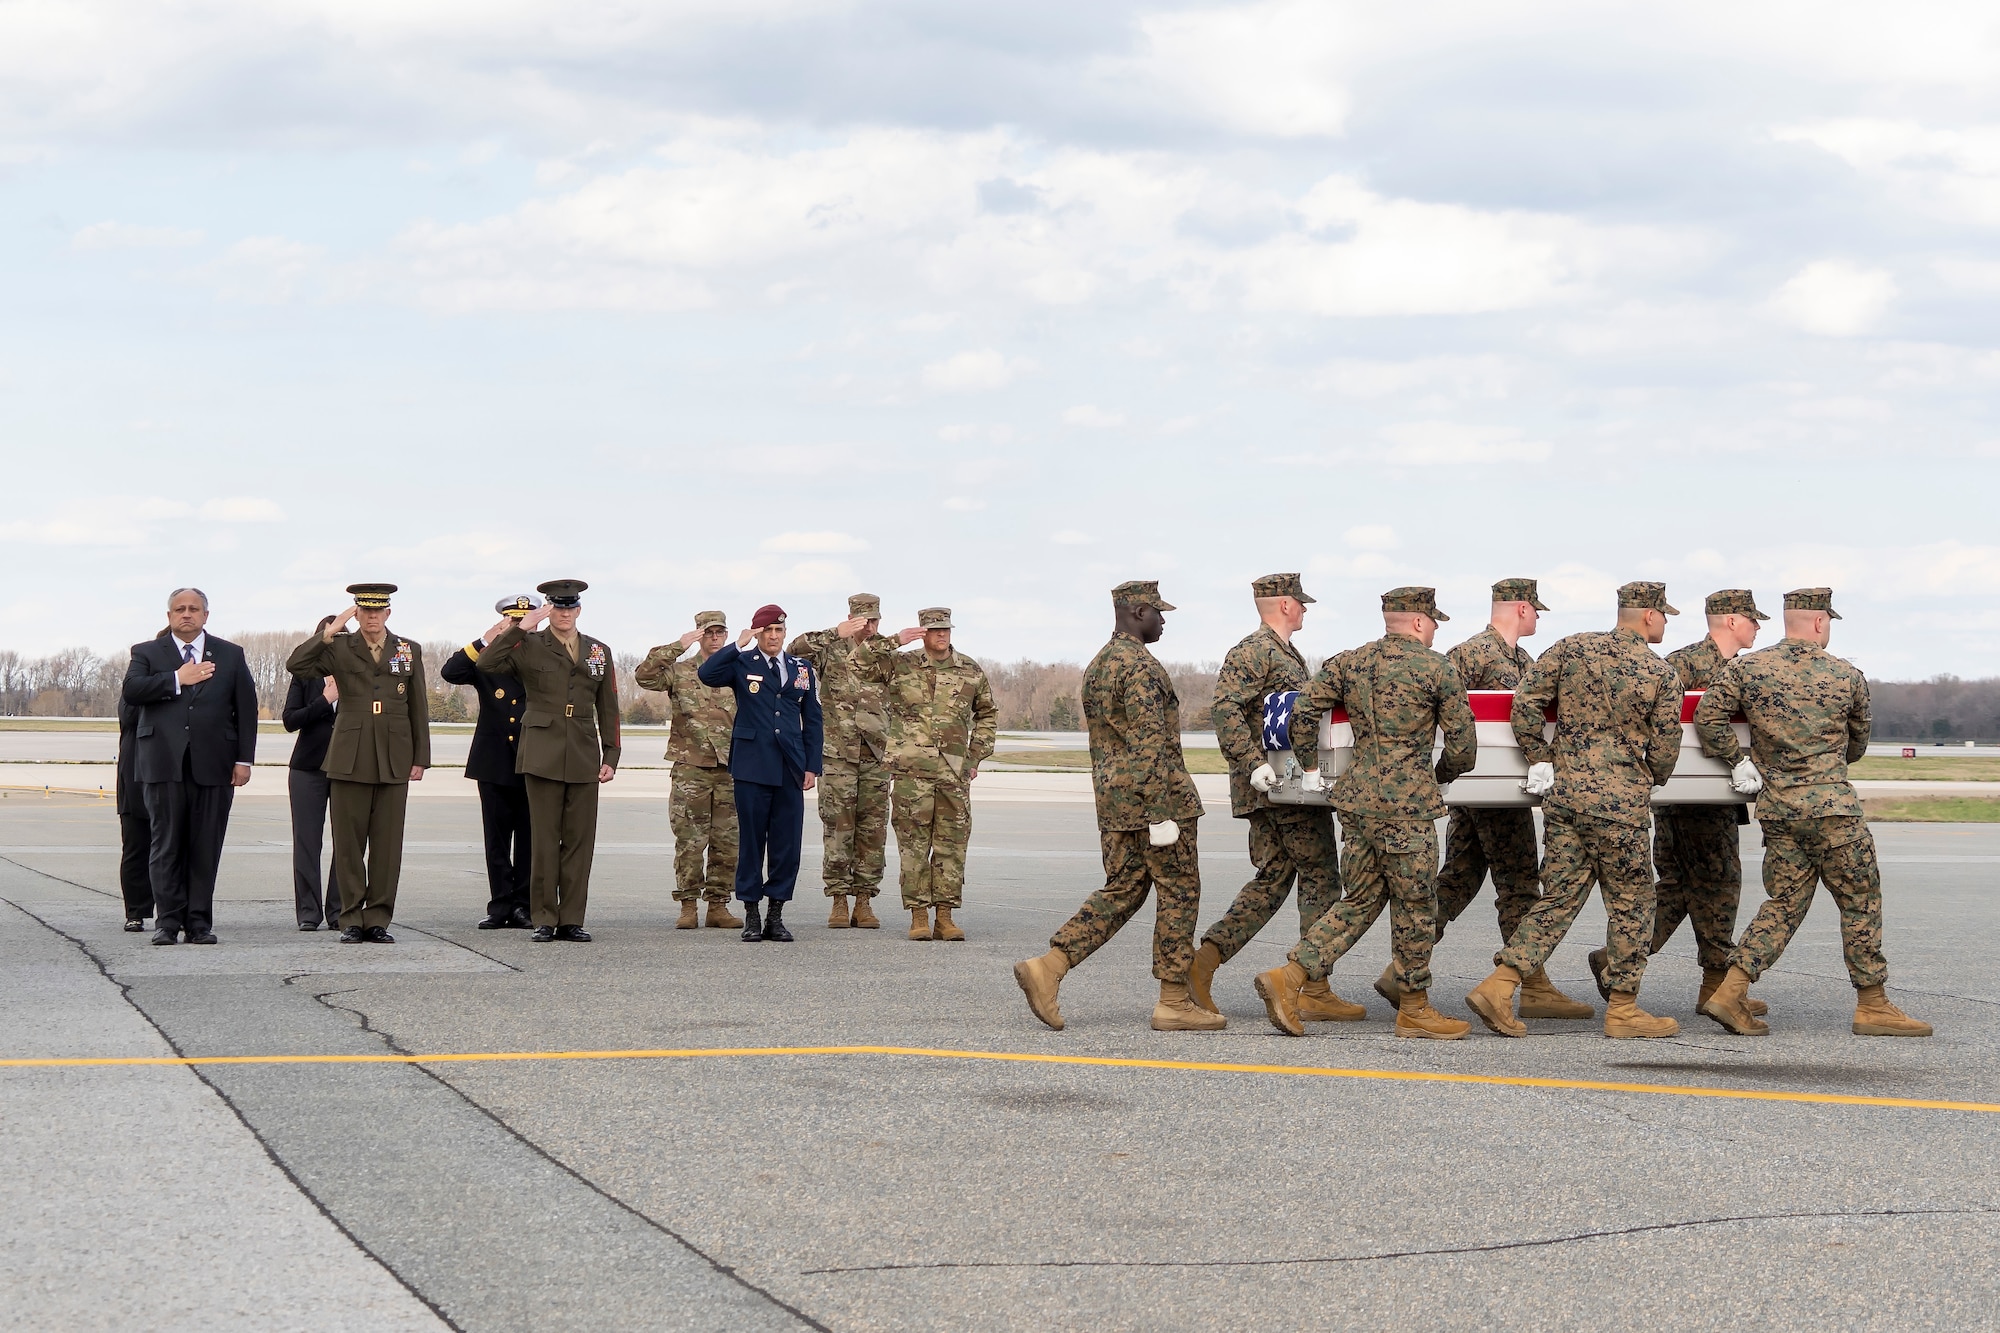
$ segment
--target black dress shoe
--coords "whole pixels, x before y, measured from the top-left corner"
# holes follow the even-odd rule
[[[366,942],[378,944],[396,944],[395,939],[384,926],[366,927],[364,932]]]
[[[490,930],[508,928],[514,924],[510,916],[498,914],[490,914],[477,923],[477,929],[484,930]]]
[[[554,939],[571,942],[588,942],[592,941],[592,936],[580,926],[572,925],[562,925],[555,928]]]
[[[210,931],[187,931],[186,936],[186,943],[200,945],[214,945],[218,943],[217,937]]]
[[[155,931],[150,942],[154,945],[176,945],[178,941],[178,931],[163,928]]]
[[[555,928],[547,926],[540,926],[535,928],[530,938],[532,942],[552,942],[556,937]]]
[[[530,930],[535,929],[531,914],[527,908],[516,909],[507,924],[508,928],[513,928]]]
[[[347,928],[342,931],[338,942],[342,944],[353,944],[366,942],[366,931],[362,928],[357,926]]]
[[[298,924],[298,930],[302,932],[315,932],[320,928],[318,923],[305,923],[303,922]]]
[[[123,928],[126,933],[138,933],[144,931],[144,921],[140,918],[136,918],[125,921]]]
[[[764,938],[760,918],[759,904],[755,901],[745,902],[744,911],[744,924],[741,935],[742,940],[748,942],[759,942]]]
[[[762,933],[763,940],[777,942],[792,942],[794,938],[782,921],[783,902],[771,900]]]

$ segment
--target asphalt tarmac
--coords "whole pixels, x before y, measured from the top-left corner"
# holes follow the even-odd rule
[[[14,1170],[0,1174],[0,1263],[11,1288],[2,1323],[39,1328],[889,1329],[1216,1328],[1992,1327],[2000,1304],[2000,1113],[1803,1099],[1820,1096],[2000,1105],[2000,981],[1992,966],[2000,828],[1881,825],[1892,998],[1939,1027],[1932,1040],[1855,1039],[1832,907],[1824,897],[1760,995],[1773,1006],[1769,1039],[1736,1038],[1691,1012],[1698,975],[1686,929],[1650,967],[1641,1002],[1682,1022],[1678,1039],[1611,1043],[1593,1023],[1534,1022],[1528,1040],[1400,1041],[1368,983],[1388,958],[1384,924],[1334,971],[1335,990],[1370,1007],[1368,1022],[1274,1034],[1249,984],[1296,936],[1291,906],[1216,982],[1230,1028],[1218,1034],[1151,1033],[1150,910],[1064,983],[1061,1034],[1032,1020],[1010,976],[1100,881],[1090,806],[1054,778],[1047,801],[1017,780],[976,803],[964,944],[908,942],[892,887],[879,932],[826,931],[812,825],[793,945],[742,944],[731,931],[674,931],[665,801],[651,791],[604,803],[588,945],[532,945],[523,933],[475,931],[486,897],[470,783],[434,787],[413,804],[395,947],[347,946],[293,928],[284,801],[251,795],[236,804],[212,948],[155,948],[118,928],[114,815],[103,800],[13,794],[0,803],[0,1057],[339,1056],[665,1051],[717,1053],[583,1059],[0,1067],[0,1113]],[[1439,946],[1435,999],[1457,1015],[1497,944],[1489,890]],[[1206,927],[1249,874],[1242,826],[1212,805],[1202,824]],[[1570,993],[1595,1001],[1583,956],[1603,935],[1594,904],[1550,965]],[[1641,1091],[1416,1080],[1435,1073],[1639,1085]],[[1746,922],[1757,901],[1755,829],[1746,836]],[[930,1053],[772,1054],[828,1046]]]

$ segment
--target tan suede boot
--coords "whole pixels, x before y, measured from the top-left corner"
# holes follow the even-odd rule
[[[1218,947],[1210,942],[1204,942],[1194,953],[1190,966],[1187,983],[1191,999],[1197,1006],[1211,1013],[1219,1013],[1218,1009],[1212,997],[1212,980],[1222,961]]]
[[[1604,1025],[1604,1035],[1611,1038],[1661,1038],[1675,1036],[1679,1030],[1677,1021],[1668,1017],[1650,1015],[1637,1007],[1635,992],[1614,991],[1609,998]]]
[[[1048,1027],[1060,1031],[1065,1026],[1058,1004],[1059,984],[1070,968],[1067,956],[1058,949],[1051,948],[1045,955],[1017,963],[1013,969],[1015,978],[1025,996],[1033,1014]]]
[[[1386,967],[1372,985],[1377,994],[1393,1007],[1400,1005],[1401,995],[1400,986],[1394,975],[1393,964]]]
[[[1587,955],[1587,963],[1601,997],[1608,1002],[1612,993],[1605,974],[1608,963],[1608,949],[1600,948],[1592,951]]]
[[[1703,1012],[1703,1006],[1708,1002],[1727,976],[1727,968],[1721,969],[1704,969],[1702,982],[1698,990],[1697,1012]],[[1742,1005],[1750,1015],[1762,1018],[1768,1013],[1768,1004],[1753,997],[1746,997]]]
[[[711,901],[707,903],[704,926],[727,929],[740,929],[744,924],[742,920],[731,913],[726,900],[722,901]]]
[[[1325,978],[1315,982],[1310,980],[1302,987],[1297,1004],[1300,1018],[1305,1021],[1342,1022],[1357,1022],[1366,1020],[1367,1012],[1364,1006],[1344,1000],[1333,992]]]
[[[1203,1009],[1192,1001],[1187,984],[1162,981],[1160,985],[1160,994],[1151,1018],[1151,1029],[1158,1031],[1216,1031],[1226,1027],[1226,1019],[1219,1014]]]
[[[828,929],[842,929],[850,927],[850,919],[847,896],[843,895],[832,895],[830,899],[831,905],[829,918],[827,923]]]
[[[1401,1038],[1455,1040],[1463,1037],[1469,1031],[1470,1023],[1444,1016],[1428,1002],[1427,991],[1403,991],[1401,997],[1395,1023],[1395,1034]]]
[[[1289,962],[1283,966],[1260,974],[1254,980],[1254,989],[1265,1004],[1269,1021],[1282,1032],[1296,1037],[1305,1035],[1298,1007],[1298,997],[1308,979],[1304,967],[1296,962]]]
[[[1523,980],[1517,970],[1501,964],[1466,997],[1466,1002],[1488,1029],[1499,1035],[1510,1037],[1526,1036],[1527,1029],[1514,1015],[1514,997]]]
[[[1853,1035],[1926,1037],[1933,1034],[1932,1025],[1910,1017],[1886,999],[1884,987],[1878,985],[1857,989],[1857,1005],[1851,1028]]]
[[[1746,1002],[1751,978],[1740,968],[1731,966],[1712,994],[1698,1006],[1698,1011],[1737,1035],[1764,1036],[1769,1034],[1769,1026],[1749,1012]]]
[[[951,914],[953,910],[952,906],[939,904],[935,909],[935,927],[933,933],[933,939],[948,942],[963,941],[966,937],[964,932],[953,920]]]
[[[696,929],[699,925],[699,904],[697,900],[690,899],[681,901],[680,908],[680,914],[676,924],[676,930]]]
[[[1585,1020],[1593,1018],[1596,1012],[1593,1006],[1576,1001],[1559,990],[1547,976],[1545,969],[1538,969],[1535,973],[1523,979],[1518,998],[1518,1014],[1521,1019],[1534,1018],[1569,1020]]]
[[[881,923],[872,908],[872,895],[855,895],[850,927],[858,929],[879,929]]]
[[[914,941],[926,941],[932,938],[928,909],[924,907],[912,908],[912,923],[907,937]]]

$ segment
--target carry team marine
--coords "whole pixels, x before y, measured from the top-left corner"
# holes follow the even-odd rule
[[[899,846],[902,904],[913,915],[909,939],[955,941],[966,938],[951,913],[962,906],[966,851],[971,831],[970,784],[996,745],[998,716],[988,680],[978,662],[950,647],[951,609],[932,606],[919,612],[919,625],[898,635],[905,643],[923,637],[921,651],[899,653],[896,640],[880,635],[856,647],[851,662],[857,676],[884,683],[888,725],[887,757],[892,777],[892,818]]]
[[[823,832],[822,875],[825,893],[831,900],[828,928],[880,928],[871,901],[880,891],[889,821],[891,776],[887,761],[888,739],[885,687],[879,679],[865,678],[855,667],[854,654],[862,644],[880,639],[893,650],[895,640],[866,630],[853,638],[841,638],[838,627],[799,634],[786,651],[812,663],[819,673],[824,727],[824,770],[817,786],[817,809]],[[847,598],[848,619],[880,624],[880,597],[863,593]]]
[[[1344,898],[1327,911],[1293,950],[1286,964],[1258,975],[1254,984],[1273,1026],[1292,1036],[1304,1036],[1300,998],[1306,983],[1322,979],[1389,905],[1392,924],[1392,966],[1399,999],[1394,1031],[1399,1037],[1457,1039],[1470,1025],[1437,1012],[1428,1002],[1429,962],[1437,931],[1435,887],[1438,855],[1434,821],[1446,813],[1439,788],[1475,767],[1478,735],[1462,684],[1448,658],[1429,647],[1442,614],[1429,587],[1399,587],[1382,595],[1385,635],[1374,642],[1338,654],[1323,663],[1293,712],[1290,731],[1296,761],[1307,769],[1307,788],[1320,790],[1318,720],[1335,707],[1345,707],[1353,734],[1353,762],[1333,783],[1332,798],[1344,835]],[[1433,737],[1443,732],[1443,753],[1432,763]]]
[[[357,631],[341,632],[349,613],[323,620],[319,629],[292,652],[286,666],[291,674],[334,678],[341,701],[323,769],[330,779],[329,819],[332,831],[333,871],[341,893],[341,943],[395,943],[387,929],[393,918],[399,885],[409,784],[431,766],[427,687],[420,645],[386,630],[393,583],[349,584]]]
[[[1200,896],[1197,824],[1203,808],[1181,748],[1177,694],[1166,671],[1148,649],[1164,632],[1164,612],[1175,609],[1161,598],[1156,581],[1128,581],[1112,589],[1115,633],[1084,671],[1081,700],[1090,744],[1094,797],[1106,883],[1053,935],[1048,953],[1016,964],[1014,974],[1034,1015],[1052,1029],[1063,1029],[1058,990],[1063,977],[1107,942],[1142,908],[1149,892],[1156,892],[1152,971],[1161,988],[1150,1022],[1155,1031],[1220,1030],[1226,1018],[1195,1005],[1186,986]]]
[[[1447,826],[1444,860],[1437,879],[1438,938],[1475,898],[1489,872],[1494,884],[1501,939],[1507,940],[1539,898],[1536,834],[1531,809],[1452,807]],[[1522,637],[1535,632],[1536,614],[1550,609],[1539,601],[1537,579],[1509,578],[1492,585],[1492,618],[1485,628],[1447,653],[1467,691],[1513,691],[1534,663],[1533,657],[1501,631],[1503,624]],[[1561,993],[1542,968],[1524,978],[1519,999],[1522,1017],[1581,1020],[1593,1018],[1596,1010]],[[1393,1000],[1387,970],[1375,985],[1378,992]]]
[[[1289,637],[1302,625],[1305,606],[1316,600],[1304,593],[1298,573],[1279,573],[1253,580],[1251,591],[1264,624],[1229,651],[1217,676],[1212,713],[1218,744],[1229,765],[1232,816],[1248,821],[1249,855],[1257,874],[1239,892],[1224,916],[1208,929],[1191,963],[1188,990],[1197,1005],[1218,1013],[1210,990],[1217,968],[1239,953],[1273,917],[1297,881],[1300,938],[1341,895],[1338,852],[1331,809],[1312,806],[1274,805],[1265,793],[1276,779],[1263,747],[1264,701],[1272,693],[1303,690],[1311,673]],[[1336,999],[1323,979],[1309,984],[1300,1004],[1305,1017],[1325,1021],[1357,1021],[1365,1017],[1364,1008]]]
[[[600,784],[612,780],[622,751],[615,661],[608,645],[574,628],[585,581],[564,579],[537,585],[548,603],[496,636],[482,656],[484,669],[516,676],[527,695],[517,762],[528,793],[532,825],[530,908],[535,927],[531,940],[589,942],[592,936],[583,929],[596,830]]]
[[[707,927],[739,929],[744,923],[729,910],[738,850],[738,823],[728,762],[736,708],[732,690],[702,685],[697,676],[698,667],[728,639],[725,613],[713,610],[696,613],[693,631],[680,640],[652,648],[634,673],[638,687],[668,695],[670,732],[666,758],[673,765],[668,812],[675,843],[675,900],[682,904],[676,929],[699,927],[698,906],[705,902]],[[695,650],[693,657],[684,657],[691,645]]]
[[[1511,724],[1530,769],[1523,789],[1544,799],[1543,895],[1495,956],[1496,968],[1466,999],[1488,1028],[1506,1037],[1526,1035],[1512,1003],[1523,978],[1542,968],[1587,901],[1594,882],[1600,886],[1607,919],[1605,982],[1608,993],[1604,1032],[1607,1037],[1665,1037],[1679,1031],[1675,1020],[1646,1014],[1635,1005],[1653,925],[1653,876],[1648,844],[1651,788],[1667,783],[1679,755],[1682,696],[1677,672],[1649,647],[1665,635],[1666,617],[1679,613],[1665,601],[1665,584],[1635,581],[1618,589],[1618,624],[1612,631],[1573,634],[1549,648],[1514,693]],[[1557,720],[1553,747],[1543,736],[1546,712],[1553,706]]]
[[[1775,964],[1808,912],[1817,883],[1824,882],[1839,908],[1844,961],[1858,1000],[1851,1027],[1855,1035],[1930,1036],[1932,1026],[1909,1017],[1887,999],[1879,864],[1860,800],[1847,776],[1847,765],[1865,755],[1872,722],[1868,686],[1862,672],[1825,650],[1835,612],[1830,588],[1797,589],[1784,596],[1786,638],[1771,647],[1745,656],[1723,668],[1697,708],[1695,726],[1705,753],[1731,765],[1737,791],[1758,796],[1756,813],[1764,837],[1763,881],[1767,899],[1733,951],[1727,975],[1699,1011],[1739,1035],[1763,1036],[1770,1030],[1746,1006],[1747,988]],[[1751,730],[1751,754],[1746,759],[1729,722],[1740,711]]]

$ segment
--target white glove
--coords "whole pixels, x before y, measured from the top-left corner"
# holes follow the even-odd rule
[[[1764,781],[1751,759],[1746,757],[1740,760],[1732,770],[1730,779],[1732,787],[1738,794],[1749,796],[1757,794],[1764,787]]]
[[[1309,793],[1325,793],[1328,789],[1328,785],[1320,770],[1316,768],[1304,773],[1301,782],[1302,790]]]
[[[1548,762],[1530,764],[1522,789],[1528,795],[1539,797],[1548,795],[1554,791],[1556,784],[1556,777],[1553,764]]]
[[[1164,847],[1172,845],[1178,840],[1180,833],[1176,821],[1169,820],[1157,823],[1149,823],[1148,828],[1149,842],[1152,847]]]
[[[1279,785],[1279,779],[1273,766],[1267,762],[1254,769],[1249,778],[1250,785],[1259,793],[1267,793]]]

